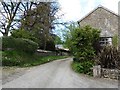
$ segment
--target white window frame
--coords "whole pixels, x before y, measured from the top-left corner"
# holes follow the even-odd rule
[[[112,37],[100,37],[100,42],[99,40],[100,46],[112,45]]]

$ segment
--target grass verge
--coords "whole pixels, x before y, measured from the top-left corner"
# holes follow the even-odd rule
[[[29,54],[24,52],[12,51],[2,51],[2,66],[16,66],[23,67],[34,66],[42,64],[55,60],[60,59],[66,58],[69,56],[41,56],[34,54]]]

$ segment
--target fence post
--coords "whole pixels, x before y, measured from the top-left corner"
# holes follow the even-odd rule
[[[95,77],[99,77],[97,78],[101,77],[101,66],[99,65],[95,66],[93,68],[93,76]]]

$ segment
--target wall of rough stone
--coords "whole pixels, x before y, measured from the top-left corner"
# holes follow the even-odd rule
[[[101,30],[101,36],[104,37],[105,35],[109,36],[113,36],[118,33],[118,16],[117,15],[112,13],[105,9],[101,7],[98,7],[98,8],[86,17],[84,18],[80,21],[79,22],[80,26],[90,25],[91,26],[95,28],[97,28]],[[107,29],[107,34],[105,34],[105,32]]]
[[[41,50],[43,51],[37,51],[36,54],[42,56],[56,56],[54,55],[59,56],[70,56],[70,53],[69,52],[57,51],[47,51]]]
[[[116,69],[111,69],[101,68],[101,66],[99,64],[98,66],[94,66],[93,69],[93,76],[96,77],[100,78],[100,77],[114,79],[119,80],[120,78],[119,74],[120,76],[120,70]]]
[[[108,69],[102,68],[102,72],[101,70],[102,74],[101,72],[102,75],[101,76],[105,78],[116,79],[118,80],[118,76],[120,71],[116,69]]]

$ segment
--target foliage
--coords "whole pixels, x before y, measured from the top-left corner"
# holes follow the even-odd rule
[[[116,48],[111,46],[107,46],[103,48],[101,52],[102,53],[99,53],[98,57],[97,55],[96,63],[99,64],[104,68],[119,68],[120,58],[120,51]]]
[[[56,14],[58,12],[59,8],[59,6],[57,2],[39,2],[37,6],[37,7],[27,11],[23,17],[21,21],[21,25],[20,27],[25,29],[26,30],[30,31],[28,32],[33,32],[31,33],[35,35],[34,36],[41,42],[39,43],[38,43],[40,48],[45,50],[50,46],[46,46],[48,45],[47,42],[49,42],[50,37],[51,39],[52,28],[53,30],[55,26],[54,26],[57,21]],[[54,47],[54,46],[55,45],[51,46]],[[58,15],[57,17],[59,17]]]
[[[16,50],[25,52],[30,53],[34,53],[38,47],[38,44],[28,39],[19,38],[7,37],[2,37],[3,43],[2,42],[3,49],[7,49],[8,48]]]
[[[38,48],[38,44],[28,39],[17,38],[16,40],[15,38],[15,43],[16,47],[15,45],[16,50],[22,51],[30,53],[34,53],[37,49]]]
[[[72,24],[71,23],[69,27],[68,25],[68,29],[64,30],[64,34],[63,35],[65,42],[64,43],[64,47],[69,48],[71,51],[71,47],[72,45],[71,44],[72,40],[71,42],[72,36],[72,35],[75,29],[79,27],[79,26],[76,25],[78,24],[73,23]]]
[[[54,51],[55,49],[55,43],[52,37],[48,39],[46,43],[46,50]]]
[[[79,73],[84,73],[85,74],[92,75],[92,71],[91,68],[92,68],[94,64],[93,61],[84,61],[79,63],[77,62],[73,62],[72,65],[72,69],[75,71]]]
[[[1,32],[4,36],[8,36],[8,33],[11,31],[16,30],[15,32],[11,32],[13,33],[12,37],[23,38],[33,40],[33,41],[38,43],[40,47],[43,47],[40,49],[44,49],[48,48],[47,43],[49,41],[47,41],[51,35],[49,34],[54,33],[51,31],[55,28],[55,24],[59,24],[58,23],[57,19],[60,19],[60,16],[56,14],[59,10],[59,6],[58,2],[34,2],[36,1],[30,2],[17,2],[10,1],[12,2],[0,2],[1,8],[2,6],[2,12],[1,10],[0,16],[2,16],[0,24],[1,28],[2,26]],[[14,28],[19,28],[19,29],[23,28],[25,30],[17,30]],[[55,45],[51,46],[54,47],[54,46]]]
[[[11,32],[11,36],[15,38],[20,38],[29,39],[33,41],[38,43],[38,40],[33,34],[26,30],[22,29],[17,29],[19,30],[15,30]]]
[[[93,46],[94,42],[98,41],[99,39],[100,31],[97,29],[93,28],[89,26],[84,26],[86,27],[80,27],[82,28],[76,27],[69,28],[71,29],[69,34],[66,40],[68,47],[72,52],[75,57],[78,58],[80,59],[78,60],[86,60],[90,59],[89,60],[93,59],[93,58],[95,55],[95,50]]]
[[[10,36],[9,37],[7,36],[3,36],[2,38],[1,36],[2,42],[2,49],[5,50],[7,48],[13,48],[14,46],[14,38]]]
[[[66,56],[47,56],[45,57],[34,54],[31,54],[33,55],[23,52],[17,51],[13,50],[15,51],[2,51],[2,65],[5,66],[16,66],[25,67],[38,65],[49,62],[55,60],[59,59],[66,58]]]
[[[112,39],[112,45],[115,47],[119,46],[118,45],[118,35],[114,35]]]
[[[55,44],[63,44],[63,42],[59,36],[56,36],[55,39]]]
[[[21,60],[25,60],[19,55],[17,54],[19,53],[15,53],[19,51],[2,51],[2,65],[5,66],[16,66],[20,64]],[[25,53],[24,52],[20,53],[25,55]]]

